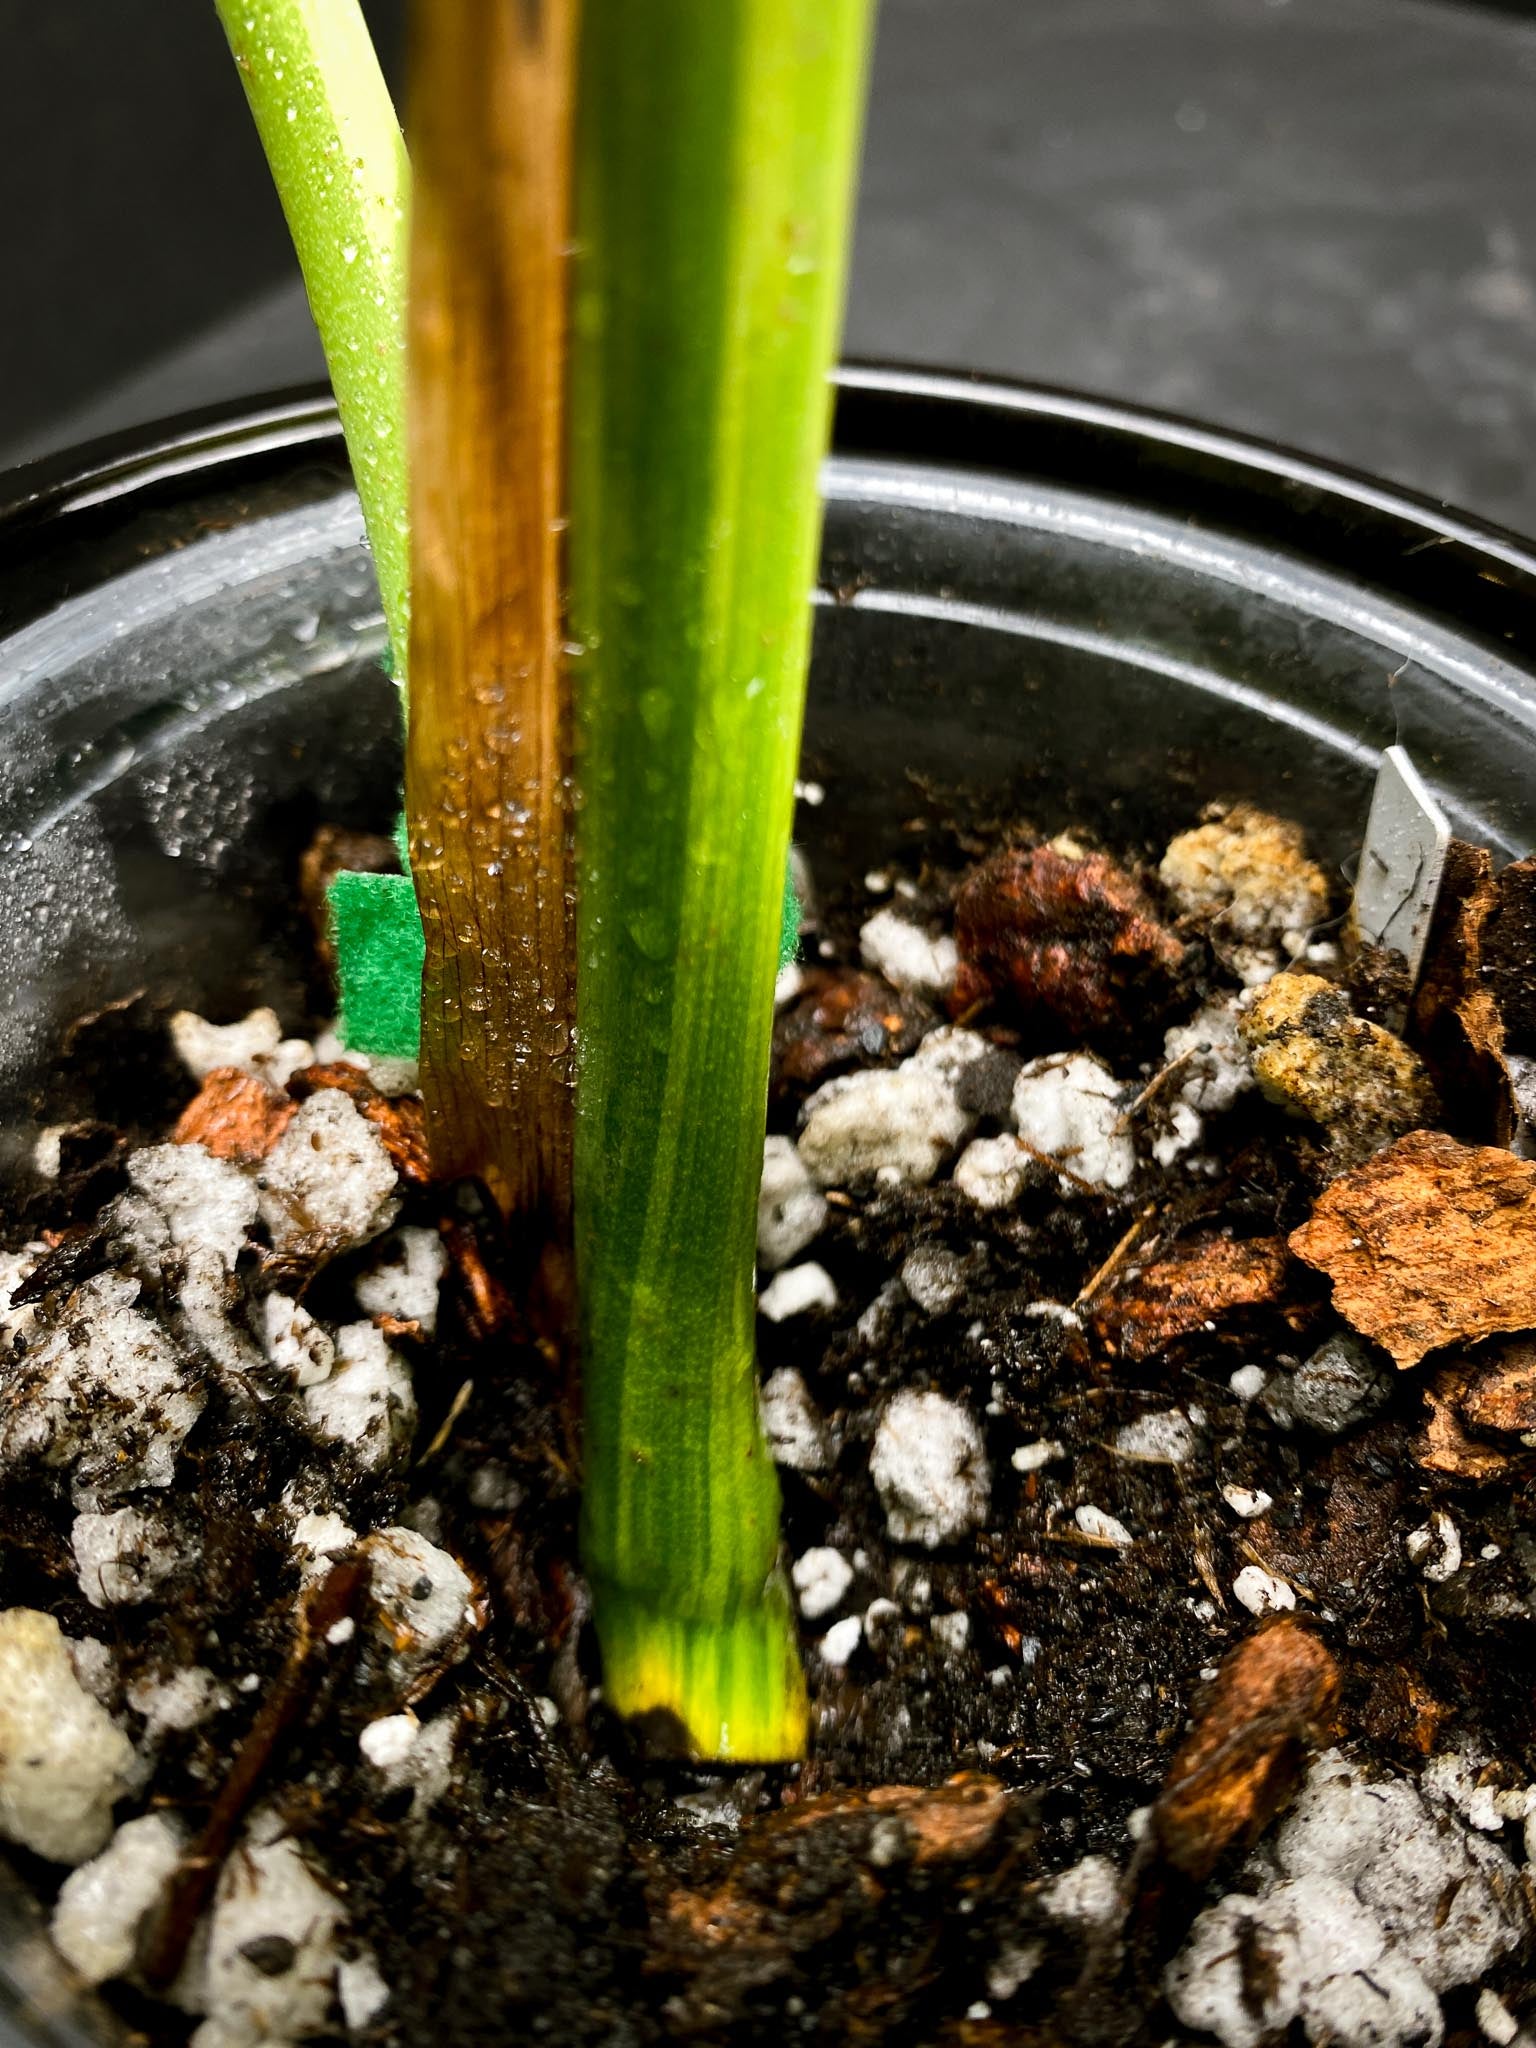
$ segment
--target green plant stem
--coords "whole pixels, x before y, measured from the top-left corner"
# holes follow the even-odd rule
[[[766,1759],[799,1753],[805,1734],[805,1693],[778,1558],[778,1487],[755,1405],[753,1258],[772,1005],[820,523],[817,472],[824,451],[870,10],[857,0],[586,0],[578,69],[569,567],[578,713],[579,1025],[575,1199],[586,1426],[584,1544],[609,1695],[621,1711],[674,1716],[696,1753]]]
[[[409,569],[405,415],[405,215],[410,171],[398,121],[357,0],[215,0],[284,209],[328,363],[375,563],[398,679],[403,680],[409,637]]]

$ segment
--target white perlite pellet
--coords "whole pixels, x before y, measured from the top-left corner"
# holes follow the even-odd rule
[[[842,1553],[831,1547],[821,1546],[805,1551],[791,1566],[791,1575],[801,1612],[809,1620],[817,1620],[834,1611],[846,1595],[854,1580],[854,1569]]]
[[[356,1533],[339,1514],[311,1511],[300,1515],[295,1522],[292,1539],[294,1546],[304,1557],[306,1570],[323,1567],[329,1558],[347,1549],[357,1540]]]
[[[980,1034],[962,1026],[944,1024],[927,1033],[906,1065],[910,1071],[935,1075],[951,1092],[959,1089],[969,1073],[993,1052],[990,1042]]]
[[[184,1249],[197,1247],[215,1252],[232,1267],[258,1214],[258,1192],[249,1172],[212,1154],[200,1143],[162,1145],[141,1149],[130,1156],[126,1170],[130,1188],[153,1204],[166,1221],[172,1243]]]
[[[1272,1496],[1261,1489],[1249,1489],[1232,1483],[1221,1486],[1222,1497],[1232,1512],[1242,1519],[1255,1519],[1264,1515],[1273,1504]]]
[[[949,935],[932,938],[893,908],[877,911],[860,930],[860,954],[864,963],[898,989],[933,997],[944,996],[953,987],[958,967],[957,943]]]
[[[395,1170],[380,1132],[341,1090],[323,1089],[302,1104],[262,1166],[260,1212],[279,1251],[317,1251],[328,1257],[364,1244],[387,1229],[398,1209]]]
[[[131,1682],[126,1692],[127,1704],[146,1721],[141,1744],[153,1747],[167,1732],[185,1732],[213,1717],[231,1704],[231,1696],[212,1671],[195,1665],[178,1668],[161,1680],[143,1673]]]
[[[980,1427],[965,1409],[937,1392],[906,1391],[896,1394],[884,1411],[871,1449],[870,1472],[886,1513],[891,1539],[933,1548],[953,1541],[985,1521],[990,1495],[990,1472]]]
[[[759,1296],[758,1310],[769,1322],[780,1323],[798,1315],[813,1312],[829,1312],[838,1305],[836,1286],[824,1268],[815,1262],[806,1262],[797,1266],[787,1267],[778,1273]]]
[[[1254,1615],[1261,1615],[1267,1612],[1293,1610],[1296,1604],[1296,1594],[1287,1582],[1267,1572],[1257,1565],[1249,1564],[1237,1574],[1232,1587],[1233,1595],[1244,1608]]]
[[[1063,1171],[1057,1182],[1064,1197],[1083,1192],[1083,1183],[1116,1192],[1129,1184],[1135,1170],[1134,1142],[1128,1130],[1121,1128],[1123,1090],[1108,1069],[1091,1054],[1077,1053],[1027,1062],[1014,1085],[1012,1114],[1019,1137],[1038,1152],[1048,1155]]]
[[[1178,1092],[1184,1103],[1203,1114],[1216,1114],[1231,1108],[1241,1094],[1254,1085],[1250,1063],[1238,1029],[1239,1006],[1236,1000],[1206,1005],[1187,1023],[1167,1030],[1164,1040],[1165,1062],[1183,1061]]]
[[[1190,1461],[1196,1446],[1195,1432],[1189,1418],[1182,1410],[1175,1409],[1145,1414],[1117,1430],[1110,1444],[1114,1454],[1127,1461],[1177,1466]]]
[[[1327,1879],[1348,1885],[1435,1991],[1477,1980],[1515,1944],[1528,1924],[1511,1862],[1495,1842],[1460,1826],[1452,1809],[1403,1778],[1371,1778],[1340,1751],[1328,1751],[1315,1760],[1295,1802],[1276,1830],[1272,1851],[1284,1877],[1294,1880]]]
[[[1524,2033],[1514,2015],[1497,1993],[1486,1989],[1479,1993],[1475,2010],[1478,2025],[1485,2037],[1497,2048],[1520,2048],[1521,2043],[1530,2041],[1530,2036]]]
[[[932,1180],[940,1165],[973,1128],[974,1118],[962,1108],[940,1070],[919,1065],[915,1058],[894,1069],[868,1069],[832,1079],[815,1092],[806,1103],[798,1152],[812,1176],[822,1187],[837,1187],[872,1179],[885,1185],[923,1185]]]
[[[413,1714],[401,1713],[380,1718],[366,1725],[359,1736],[359,1747],[366,1761],[381,1771],[403,1763],[415,1745],[421,1726]]]
[[[863,1619],[859,1616],[851,1616],[834,1624],[820,1641],[819,1653],[824,1663],[834,1668],[842,1668],[848,1663],[858,1648],[863,1633]]]
[[[1214,2033],[1226,2048],[1257,2048],[1272,2035],[1282,2036],[1289,2022],[1304,2015],[1309,2041],[1336,2044],[1336,2048],[1384,2048],[1393,2043],[1439,2044],[1442,2034],[1438,2002],[1408,1959],[1392,1954],[1378,1924],[1344,1886],[1316,1883],[1282,1884],[1261,1901],[1233,1894],[1197,1918],[1190,1940],[1164,1978],[1169,2003],[1183,2024]],[[1264,1957],[1263,1974],[1249,1986],[1234,1965],[1249,1951]]]
[[[321,1438],[345,1446],[364,1469],[380,1470],[408,1447],[415,1426],[416,1406],[408,1368],[372,1322],[343,1325],[335,1337],[336,1363],[330,1377],[303,1390],[304,1408],[312,1429]]]
[[[330,1332],[299,1302],[283,1293],[272,1293],[262,1303],[261,1322],[263,1345],[269,1363],[300,1389],[314,1385],[328,1377],[335,1362],[335,1342]]]
[[[131,1743],[99,1703],[81,1686],[56,1620],[33,1609],[13,1608],[0,1612],[0,1834],[54,1862],[77,1865],[100,1851],[110,1834],[112,1805],[127,1789],[134,1761]]]
[[[361,1547],[371,1567],[370,1599],[375,1635],[387,1648],[387,1660],[392,1678],[401,1682],[429,1664],[461,1656],[467,1646],[471,1617],[472,1585],[457,1560],[413,1530],[396,1525],[367,1536]]]
[[[145,1914],[158,1903],[180,1861],[183,1845],[181,1833],[168,1817],[154,1812],[123,1824],[103,1852],[71,1873],[61,1886],[49,1928],[54,1945],[86,1985],[96,1985],[128,1973],[133,1964],[138,1933]]]
[[[337,1966],[336,1989],[344,2023],[353,2032],[361,2031],[375,2020],[387,2004],[391,1994],[372,1953],[365,1951],[358,1956],[344,1960]]]
[[[277,1012],[264,1007],[229,1025],[218,1026],[187,1010],[173,1014],[169,1028],[174,1048],[193,1078],[200,1081],[217,1068],[233,1068],[257,1076],[276,1088],[283,1088],[293,1073],[314,1060],[315,1049],[308,1040],[283,1038]]]
[[[87,1511],[75,1517],[71,1538],[78,1580],[87,1600],[96,1607],[138,1604],[150,1599],[183,1559],[175,1539],[157,1519],[131,1507],[105,1513]],[[195,1561],[196,1550],[187,1553],[187,1562]]]
[[[1016,1472],[1027,1474],[1041,1469],[1048,1464],[1065,1457],[1064,1445],[1056,1440],[1041,1439],[1017,1447],[1011,1454],[1011,1465]]]
[[[120,1682],[115,1653],[108,1644],[95,1637],[65,1638],[65,1647],[77,1679],[88,1694],[110,1710],[115,1708],[119,1700]]]
[[[1039,1173],[1039,1167],[1013,1134],[1006,1134],[972,1140],[959,1157],[952,1176],[955,1185],[983,1210],[997,1210],[1012,1206],[1032,1177]]]
[[[359,1306],[370,1316],[387,1316],[418,1324],[425,1336],[435,1332],[441,1283],[447,1269],[447,1254],[438,1230],[407,1225],[395,1231],[382,1242],[353,1289]]]
[[[1203,1119],[1189,1104],[1176,1100],[1167,1107],[1160,1127],[1153,1125],[1148,1146],[1156,1163],[1165,1168],[1169,1167],[1200,1143],[1204,1133]]]
[[[804,1473],[826,1470],[831,1462],[831,1448],[824,1422],[799,1371],[786,1366],[773,1372],[760,1389],[760,1408],[764,1430],[775,1463]]]
[[[319,1880],[296,1843],[287,1838],[261,1839],[272,1824],[270,1815],[259,1815],[224,1865],[207,1924],[206,1954],[188,1989],[187,2004],[208,2016],[192,2038],[196,2048],[256,2048],[256,2044],[293,2042],[326,2031],[339,1958],[335,1938],[345,1922],[341,1903]],[[272,1951],[287,1958],[285,1968],[271,1968]]]
[[[952,1655],[958,1656],[965,1650],[969,1642],[971,1626],[969,1615],[961,1610],[932,1616],[929,1626],[935,1641]]]
[[[1111,1545],[1118,1548],[1129,1547],[1134,1541],[1132,1534],[1120,1520],[1094,1504],[1083,1504],[1074,1509],[1074,1521],[1080,1533],[1095,1542]]]
[[[0,1345],[8,1345],[17,1338],[30,1338],[36,1326],[35,1310],[30,1305],[12,1306],[12,1296],[35,1270],[46,1249],[42,1243],[32,1243],[15,1252],[0,1252]]]
[[[1052,1918],[1087,1929],[1103,1928],[1114,1924],[1121,1912],[1121,1887],[1119,1871],[1114,1863],[1103,1855],[1089,1855],[1054,1878],[1042,1890],[1040,1901]]]
[[[925,1315],[938,1315],[954,1307],[965,1291],[967,1279],[965,1264],[959,1256],[944,1246],[930,1244],[917,1246],[908,1255],[902,1265],[900,1277],[907,1294]]]
[[[58,1179],[62,1168],[62,1140],[73,1128],[69,1123],[43,1127],[38,1133],[33,1146],[31,1157],[32,1170],[42,1180],[53,1181]]]
[[[1256,2048],[1300,2021],[1308,2040],[1344,2048],[1435,2048],[1444,2035],[1439,1993],[1478,1982],[1529,1933],[1529,1915],[1513,1865],[1493,1841],[1467,1831],[1454,1811],[1405,1779],[1369,1776],[1336,1750],[1315,1760],[1294,1805],[1244,1873],[1249,1889],[1226,1897],[1196,1919],[1187,1944],[1165,1976],[1165,1990],[1176,2016],[1187,2026],[1211,2031],[1226,2048]],[[1247,1966],[1253,1954],[1265,1959],[1262,1977]]]
[[[1442,1510],[1434,1510],[1428,1524],[1409,1533],[1404,1542],[1409,1559],[1420,1567],[1422,1576],[1432,1584],[1447,1583],[1461,1567],[1463,1556],[1460,1534],[1450,1516]]]
[[[763,1170],[757,1208],[757,1250],[760,1269],[771,1274],[788,1264],[813,1242],[825,1225],[828,1205],[794,1143],[783,1135],[770,1135],[765,1141]]]
[[[139,1282],[110,1271],[90,1279],[77,1290],[64,1321],[34,1346],[12,1371],[0,1433],[0,1469],[37,1459],[69,1470],[76,1507],[98,1507],[104,1500],[144,1487],[166,1487],[172,1483],[177,1452],[204,1407],[204,1391],[159,1326],[132,1305],[139,1295]]]

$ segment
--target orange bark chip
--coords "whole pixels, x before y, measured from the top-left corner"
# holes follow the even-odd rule
[[[1156,1354],[1174,1340],[1217,1327],[1237,1312],[1282,1306],[1286,1298],[1288,1257],[1283,1240],[1267,1237],[1244,1240],[1217,1238],[1181,1243],[1166,1256],[1120,1282],[1095,1309],[1092,1326],[1098,1339],[1127,1362],[1139,1362]]]
[[[1244,1641],[1222,1661],[1203,1711],[1176,1756],[1153,1809],[1154,1830],[1166,1860],[1191,1877],[1205,1879],[1228,1847],[1255,1841],[1289,1794],[1308,1751],[1327,1735],[1338,1700],[1340,1680],[1335,1660],[1317,1636],[1298,1622],[1285,1618]]]
[[[236,1067],[215,1068],[206,1075],[196,1097],[187,1105],[172,1132],[173,1143],[199,1143],[219,1159],[250,1164],[267,1157],[298,1106],[261,1079]]]
[[[1338,1179],[1320,1199],[1310,1220],[1289,1237],[1291,1251],[1331,1279],[1335,1307],[1357,1331],[1387,1349],[1400,1369],[1408,1369],[1447,1345],[1536,1328],[1536,1166],[1497,1148],[1464,1145],[1441,1133],[1416,1131]]]

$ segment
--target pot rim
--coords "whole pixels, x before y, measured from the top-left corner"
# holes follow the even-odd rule
[[[1121,401],[973,372],[858,360],[836,369],[832,456],[912,462],[1016,476],[1123,499],[1326,562],[1418,606],[1447,613],[1498,641],[1521,637],[1536,647],[1536,546],[1511,532],[1411,491],[1275,443]],[[218,488],[255,486],[305,453],[317,462],[345,462],[338,415],[329,387],[322,384],[237,400],[62,450],[0,476],[0,568],[34,555],[38,534],[75,539],[97,518],[184,495],[187,481]],[[59,598],[80,589],[81,562],[76,555]]]

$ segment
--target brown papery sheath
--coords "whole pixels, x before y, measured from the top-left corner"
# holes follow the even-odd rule
[[[526,1241],[562,1253],[569,1240],[574,988],[569,712],[562,675],[560,577],[574,0],[417,0],[408,129],[414,176],[408,316],[413,615],[405,789],[412,863],[426,936],[420,1065],[434,1175],[479,1177],[508,1217],[533,1225]]]

